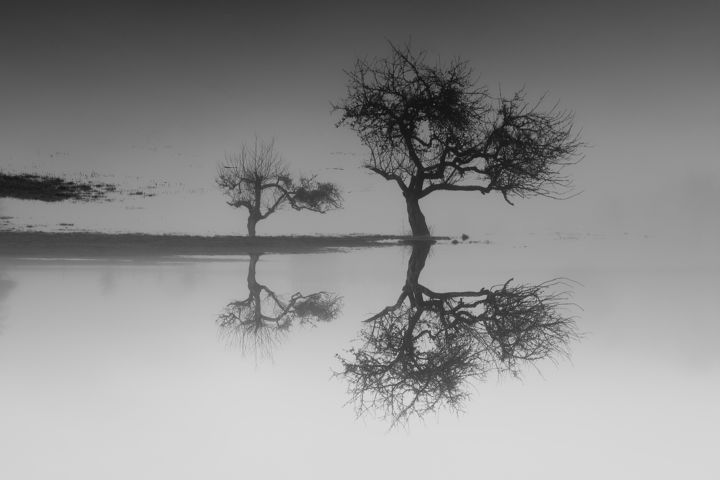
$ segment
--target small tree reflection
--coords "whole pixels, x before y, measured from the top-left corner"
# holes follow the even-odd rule
[[[470,291],[436,292],[420,284],[418,279],[430,248],[430,244],[415,244],[410,258],[405,286],[396,302],[365,321],[366,325],[360,334],[360,346],[349,351],[346,356],[338,356],[343,369],[338,373],[348,379],[348,389],[359,415],[371,412],[387,418],[394,424],[407,422],[411,417],[422,417],[443,407],[459,410],[468,396],[467,385],[470,379],[484,380],[490,372],[507,372],[518,376],[522,365],[567,354],[568,344],[577,337],[574,319],[563,314],[567,301],[567,294],[554,292],[565,284],[561,281],[552,281],[537,285],[514,284],[511,280],[499,286]]]
[[[268,287],[256,281],[256,268],[260,254],[251,254],[247,279],[248,291],[247,298],[229,303],[218,317],[217,322],[220,328],[221,333],[231,345],[236,346],[243,352],[263,356],[271,356],[273,349],[293,324],[314,325],[320,322],[329,322],[337,317],[342,307],[342,299],[328,292],[319,292],[304,296],[298,292],[288,297],[278,295]]]

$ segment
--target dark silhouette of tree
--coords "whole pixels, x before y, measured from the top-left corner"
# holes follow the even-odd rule
[[[510,198],[537,195],[560,198],[568,194],[571,183],[561,172],[564,166],[574,163],[581,143],[572,131],[572,115],[554,108],[544,112],[528,104],[522,91],[508,98],[492,98],[485,87],[476,87],[472,72],[467,62],[456,60],[446,66],[427,64],[424,53],[414,53],[409,46],[398,48],[391,44],[392,51],[389,58],[369,60],[360,58],[348,75],[347,97],[333,108],[342,115],[338,125],[346,125],[353,129],[370,152],[370,157],[363,166],[387,180],[396,182],[405,198],[410,226],[414,236],[428,236],[429,230],[419,204],[421,199],[436,191],[475,191],[484,194],[498,191],[510,205]]]
[[[256,236],[256,224],[287,204],[297,210],[308,210],[320,213],[342,206],[342,197],[337,186],[332,183],[317,182],[315,177],[301,177],[298,181],[292,178],[285,163],[276,149],[273,140],[267,143],[256,140],[252,147],[244,144],[239,154],[226,156],[225,162],[219,165],[216,182],[223,192],[229,199],[228,204],[237,208],[246,208],[248,212],[247,228],[249,237]]]
[[[565,293],[551,293],[562,282],[552,281],[537,285],[512,285],[511,280],[500,286],[469,291],[435,292],[420,284],[418,279],[430,249],[430,244],[415,243],[409,262],[406,282],[396,302],[365,321],[366,325],[360,334],[360,346],[338,356],[343,369],[337,373],[347,379],[349,392],[359,416],[370,411],[389,419],[393,425],[406,422],[412,417],[422,417],[443,407],[459,410],[468,396],[466,386],[471,379],[482,380],[491,372],[519,375],[522,365],[567,354],[568,343],[577,337],[574,319],[561,313],[567,301]]]
[[[222,333],[229,341],[245,352],[250,351],[260,355],[269,356],[279,340],[296,323],[303,325],[314,325],[320,322],[328,322],[334,320],[340,312],[342,305],[342,299],[328,292],[319,292],[304,296],[299,292],[287,297],[279,296],[271,289],[256,280],[256,268],[260,255],[251,253],[247,278],[248,292],[247,298],[229,303],[218,317],[217,321]]]

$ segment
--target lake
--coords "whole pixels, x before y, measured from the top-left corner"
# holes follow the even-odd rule
[[[280,478],[598,478],[720,478],[720,465],[715,461],[720,427],[720,351],[715,344],[719,333],[718,258],[680,253],[655,238],[568,237],[502,242],[435,245],[428,251],[404,245],[313,254],[244,256],[160,261],[4,259],[0,268],[0,477],[9,479]]]

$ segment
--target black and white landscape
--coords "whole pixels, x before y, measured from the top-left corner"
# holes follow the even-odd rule
[[[166,5],[114,2],[11,2],[0,11],[0,479],[293,478],[715,479],[720,476],[715,456],[720,419],[720,355],[716,347],[720,273],[720,142],[720,39],[717,4],[701,1],[682,4],[543,2],[324,2],[311,5],[229,2]]]

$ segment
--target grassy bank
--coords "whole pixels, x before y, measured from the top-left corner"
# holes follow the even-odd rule
[[[403,244],[411,241],[410,237],[382,235],[312,236],[280,236],[251,238],[240,236],[204,236],[128,234],[109,234],[84,232],[62,233],[27,232],[0,232],[0,257],[9,258],[125,258],[162,257],[194,255],[239,255],[255,253],[310,253],[349,248],[364,248]]]
[[[25,173],[14,173],[0,172],[0,197],[13,198],[24,200],[35,200],[47,202],[55,202],[67,200],[92,201],[103,199],[107,194],[116,190],[116,186],[112,184],[82,180],[70,180],[56,176]]]

